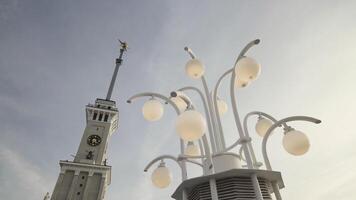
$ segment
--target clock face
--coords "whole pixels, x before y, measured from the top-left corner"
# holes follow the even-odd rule
[[[87,143],[91,146],[96,146],[100,144],[101,142],[101,137],[98,135],[90,135],[87,140]]]

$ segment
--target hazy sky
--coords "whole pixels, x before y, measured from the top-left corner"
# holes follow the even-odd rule
[[[125,103],[127,98],[138,92],[153,91],[165,94],[182,86],[191,85],[201,87],[200,82],[189,79],[183,71],[188,57],[182,47],[189,45],[206,65],[206,75],[210,88],[222,73],[230,68],[241,48],[252,39],[261,38],[261,43],[247,54],[262,63],[262,72],[258,80],[248,87],[238,92],[239,111],[243,115],[250,111],[259,110],[267,112],[278,118],[294,115],[307,115],[319,118],[324,122],[320,125],[299,122],[293,125],[307,134],[311,142],[310,152],[303,157],[294,157],[286,153],[281,145],[282,135],[279,131],[271,137],[268,146],[272,167],[282,173],[286,187],[281,191],[284,198],[290,200],[336,200],[356,200],[356,173],[354,169],[356,162],[356,134],[355,130],[356,96],[356,2],[352,0],[334,1],[188,1],[157,0],[143,1],[134,0],[122,1],[63,0],[59,1],[39,0],[0,0],[0,195],[2,199],[13,200],[23,199],[32,200],[41,199],[47,191],[52,192],[59,172],[58,161],[68,159],[76,152],[85,126],[85,105],[105,95],[114,66],[114,60],[118,53],[117,39],[127,40],[130,47],[119,75],[119,82],[112,98],[118,102],[120,113],[120,126],[117,134],[113,135],[109,148],[109,164],[113,166],[112,183],[109,187],[106,199],[132,199],[139,200],[168,199],[180,182],[179,172],[174,163],[168,163],[175,178],[170,187],[163,190],[155,189],[150,182],[150,173],[145,174],[142,169],[152,159],[161,154],[177,155],[179,151],[178,138],[174,128],[175,115],[172,109],[167,106],[163,119],[154,123],[145,122],[141,113],[142,100],[130,105]],[[223,118],[227,143],[232,144],[237,137],[231,110]],[[228,99],[228,80],[224,82],[219,94],[221,98]],[[254,144],[260,160],[261,139],[253,134]],[[202,107],[194,93],[190,95],[200,111]],[[192,168],[191,176],[199,175],[198,168]],[[251,120],[251,134],[255,122]]]

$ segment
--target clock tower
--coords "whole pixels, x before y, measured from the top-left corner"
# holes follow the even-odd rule
[[[96,99],[95,103],[86,106],[86,126],[77,152],[73,161],[63,160],[59,161],[60,167],[60,173],[58,178],[52,195],[50,200],[103,200],[107,187],[111,181],[111,166],[107,165],[107,149],[110,137],[118,128],[118,119],[119,113],[115,101],[111,100],[111,97],[119,68],[122,62],[122,57],[127,48],[127,43],[119,41],[121,42],[120,56],[116,60],[116,65],[108,91],[107,95],[105,99]]]

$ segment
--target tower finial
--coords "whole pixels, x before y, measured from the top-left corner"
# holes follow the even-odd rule
[[[120,45],[121,46],[119,58],[116,59],[116,64],[115,68],[110,84],[109,88],[107,93],[106,100],[110,100],[111,98],[111,97],[115,83],[117,76],[118,70],[122,63],[122,57],[124,52],[127,51],[128,47],[127,43],[120,40],[119,39]]]
[[[120,51],[127,51],[128,47],[127,42],[124,42],[119,39],[120,44],[121,48]]]

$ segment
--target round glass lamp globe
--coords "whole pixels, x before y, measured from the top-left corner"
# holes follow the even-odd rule
[[[186,73],[188,76],[194,79],[198,79],[204,74],[205,70],[205,68],[203,64],[197,59],[192,59],[187,62],[185,67]]]
[[[194,110],[189,110],[184,112],[179,115],[176,121],[176,130],[182,140],[187,141],[193,141],[198,139],[201,138],[204,134],[206,130],[206,122],[204,117],[198,112]]]
[[[255,80],[258,76],[260,74],[261,68],[259,64],[253,59],[249,57],[245,57],[241,59],[240,59],[235,67],[235,72],[238,79],[245,82],[249,82]]]
[[[154,99],[150,99],[143,105],[142,112],[145,119],[149,121],[155,121],[159,120],[162,116],[164,111],[163,106],[159,101]]]
[[[242,80],[237,77],[235,79],[235,87],[238,88],[243,88],[248,86],[250,82],[243,80]]]
[[[179,97],[172,97],[171,99],[179,109],[182,113],[183,112],[186,110],[187,106],[186,102],[181,98]]]
[[[224,100],[218,99],[217,102],[218,110],[220,115],[222,115],[226,114],[226,113],[228,110],[228,106],[226,102]]]
[[[168,168],[164,166],[160,166],[154,170],[151,176],[152,183],[157,187],[160,188],[166,188],[171,183],[172,177],[172,176]]]
[[[306,135],[300,131],[296,130],[291,130],[284,135],[283,140],[283,146],[287,152],[293,155],[297,156],[305,154],[309,149],[310,145],[309,141]]]
[[[267,132],[267,131],[272,125],[273,124],[272,121],[269,120],[264,118],[260,118],[256,124],[255,129],[259,136],[264,137],[264,136]]]
[[[198,156],[200,155],[200,151],[197,145],[196,145],[192,142],[188,142],[188,143],[184,151],[184,154],[190,156]]]

